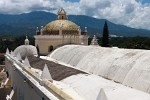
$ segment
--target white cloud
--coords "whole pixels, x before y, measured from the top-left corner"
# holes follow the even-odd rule
[[[131,27],[140,28],[150,29],[150,15],[149,17],[150,9],[150,4],[148,3],[144,3],[143,5],[140,1],[142,0],[80,0],[80,2],[72,2],[61,0],[0,0],[0,12],[2,13],[6,13],[13,14],[27,12],[38,10],[47,10],[54,13],[57,13],[57,10],[62,7],[66,10],[68,14],[75,14],[93,16],[93,17],[107,19],[115,23],[122,24],[126,25]]]

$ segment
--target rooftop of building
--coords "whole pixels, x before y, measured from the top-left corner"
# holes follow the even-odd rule
[[[98,100],[102,97],[104,97],[104,100],[148,100],[150,99],[150,95],[148,93],[144,93],[141,89],[141,91],[131,88],[127,86],[122,83],[120,84],[115,80],[112,79],[108,77],[105,77],[102,75],[105,71],[109,77],[109,75],[114,75],[113,72],[117,74],[116,70],[116,66],[112,67],[114,65],[110,62],[113,58],[120,57],[121,57],[118,62],[122,63],[120,60],[124,58],[123,62],[131,61],[131,59],[135,59],[136,57],[136,52],[138,56],[140,54],[146,57],[145,54],[146,53],[150,52],[150,51],[142,50],[131,50],[127,49],[109,48],[105,48],[97,46],[92,46],[70,45],[66,45],[55,50],[48,56],[41,56],[40,58],[33,56],[28,56],[29,62],[31,66],[31,74],[34,75],[34,69],[36,69],[42,71],[44,67],[45,64],[47,64],[48,68],[53,80],[53,82],[49,84],[47,84],[48,86],[53,85],[70,96],[77,99],[73,99],[76,100]],[[138,72],[132,71],[137,74],[139,73],[142,77],[145,74],[148,78],[148,74],[146,71],[143,66],[142,71],[136,70]],[[109,69],[104,71],[102,71],[100,75],[95,73],[93,67],[94,69],[97,65],[99,69],[97,69],[98,72],[103,69]],[[126,71],[123,67],[124,64],[120,64],[122,65],[118,65],[118,68],[123,68],[122,73],[117,77],[121,77]],[[136,77],[141,80],[142,78],[144,86],[148,86],[144,83],[145,78],[140,77],[140,78]],[[104,65],[102,64],[106,63],[102,59],[102,58],[109,62]],[[111,63],[111,68],[108,68],[107,64],[108,64]],[[134,74],[129,77],[136,79]],[[108,58],[112,58],[108,60],[106,55],[109,55]],[[114,59],[113,61],[115,65],[116,64],[117,64]],[[14,57],[10,57],[16,60],[18,60]],[[130,64],[130,62],[129,62],[124,65],[126,65]],[[142,60],[146,60],[149,58],[146,58]],[[101,64],[104,67],[100,67]],[[25,62],[23,59],[22,63]],[[101,57],[99,58],[97,60],[97,57]],[[137,57],[140,58],[140,56]]]
[[[150,61],[149,63],[150,55],[150,50],[130,49],[109,48],[108,48],[97,46],[92,46],[74,45],[65,45],[67,46],[63,46],[57,49],[48,56],[53,59],[64,63],[70,65],[74,68],[84,71],[88,73],[94,74],[100,76],[101,76],[107,79],[112,80],[118,83],[143,91],[147,93],[150,93],[150,88],[149,90],[150,82],[146,80],[149,80],[150,78],[150,72],[149,74],[150,68]],[[142,85],[140,84],[144,84],[144,86]]]
[[[72,76],[70,75],[82,74],[80,73],[84,74],[84,72],[77,70],[73,68],[70,68],[60,64],[47,60],[43,59],[33,56],[29,56],[28,58],[31,66],[36,69],[40,69],[42,71],[44,67],[44,66],[46,63],[51,74],[52,78],[53,79],[57,81],[59,81],[65,79],[67,77]]]

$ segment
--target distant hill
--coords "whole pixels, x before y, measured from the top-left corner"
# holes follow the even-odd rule
[[[18,35],[27,34],[32,36],[35,34],[36,28],[37,27],[43,26],[52,21],[53,20],[55,20],[57,16],[54,14],[48,12],[38,11],[33,11],[35,12],[26,13],[18,15],[8,15],[0,14],[0,34],[3,35],[7,34],[8,35],[13,35],[11,34]],[[102,32],[105,19],[97,19],[92,17],[80,15],[70,15],[68,16],[69,20],[70,20],[74,22],[81,27],[82,30],[84,30],[85,25],[88,29],[89,35],[93,36],[95,34],[100,36]],[[131,28],[126,26],[122,25],[115,24],[109,21],[108,20],[108,25],[110,33],[111,34],[121,36],[146,36],[150,37],[150,30],[138,29]]]

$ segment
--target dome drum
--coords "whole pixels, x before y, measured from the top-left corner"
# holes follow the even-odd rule
[[[59,30],[45,30],[44,32],[43,30],[43,35],[59,35]]]
[[[66,30],[63,30],[62,33],[62,35],[79,35],[78,32],[79,31],[74,30],[70,31]],[[54,30],[50,31],[45,31],[44,30],[43,35],[59,35],[59,30]]]

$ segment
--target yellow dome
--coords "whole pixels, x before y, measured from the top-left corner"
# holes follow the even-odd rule
[[[68,20],[56,20],[54,21],[53,21],[49,23],[45,26],[43,31],[47,33],[47,32],[50,33],[55,31],[59,31],[60,28],[63,32],[64,31],[69,32],[67,31],[72,32],[77,32],[79,27],[74,23]]]
[[[51,22],[46,25],[43,29],[43,34],[46,35],[58,35],[60,32],[61,30],[61,34],[73,34],[78,35],[78,31],[79,27],[74,23],[72,21],[66,20],[68,19],[65,11],[62,7],[58,12],[58,15],[57,20]]]

